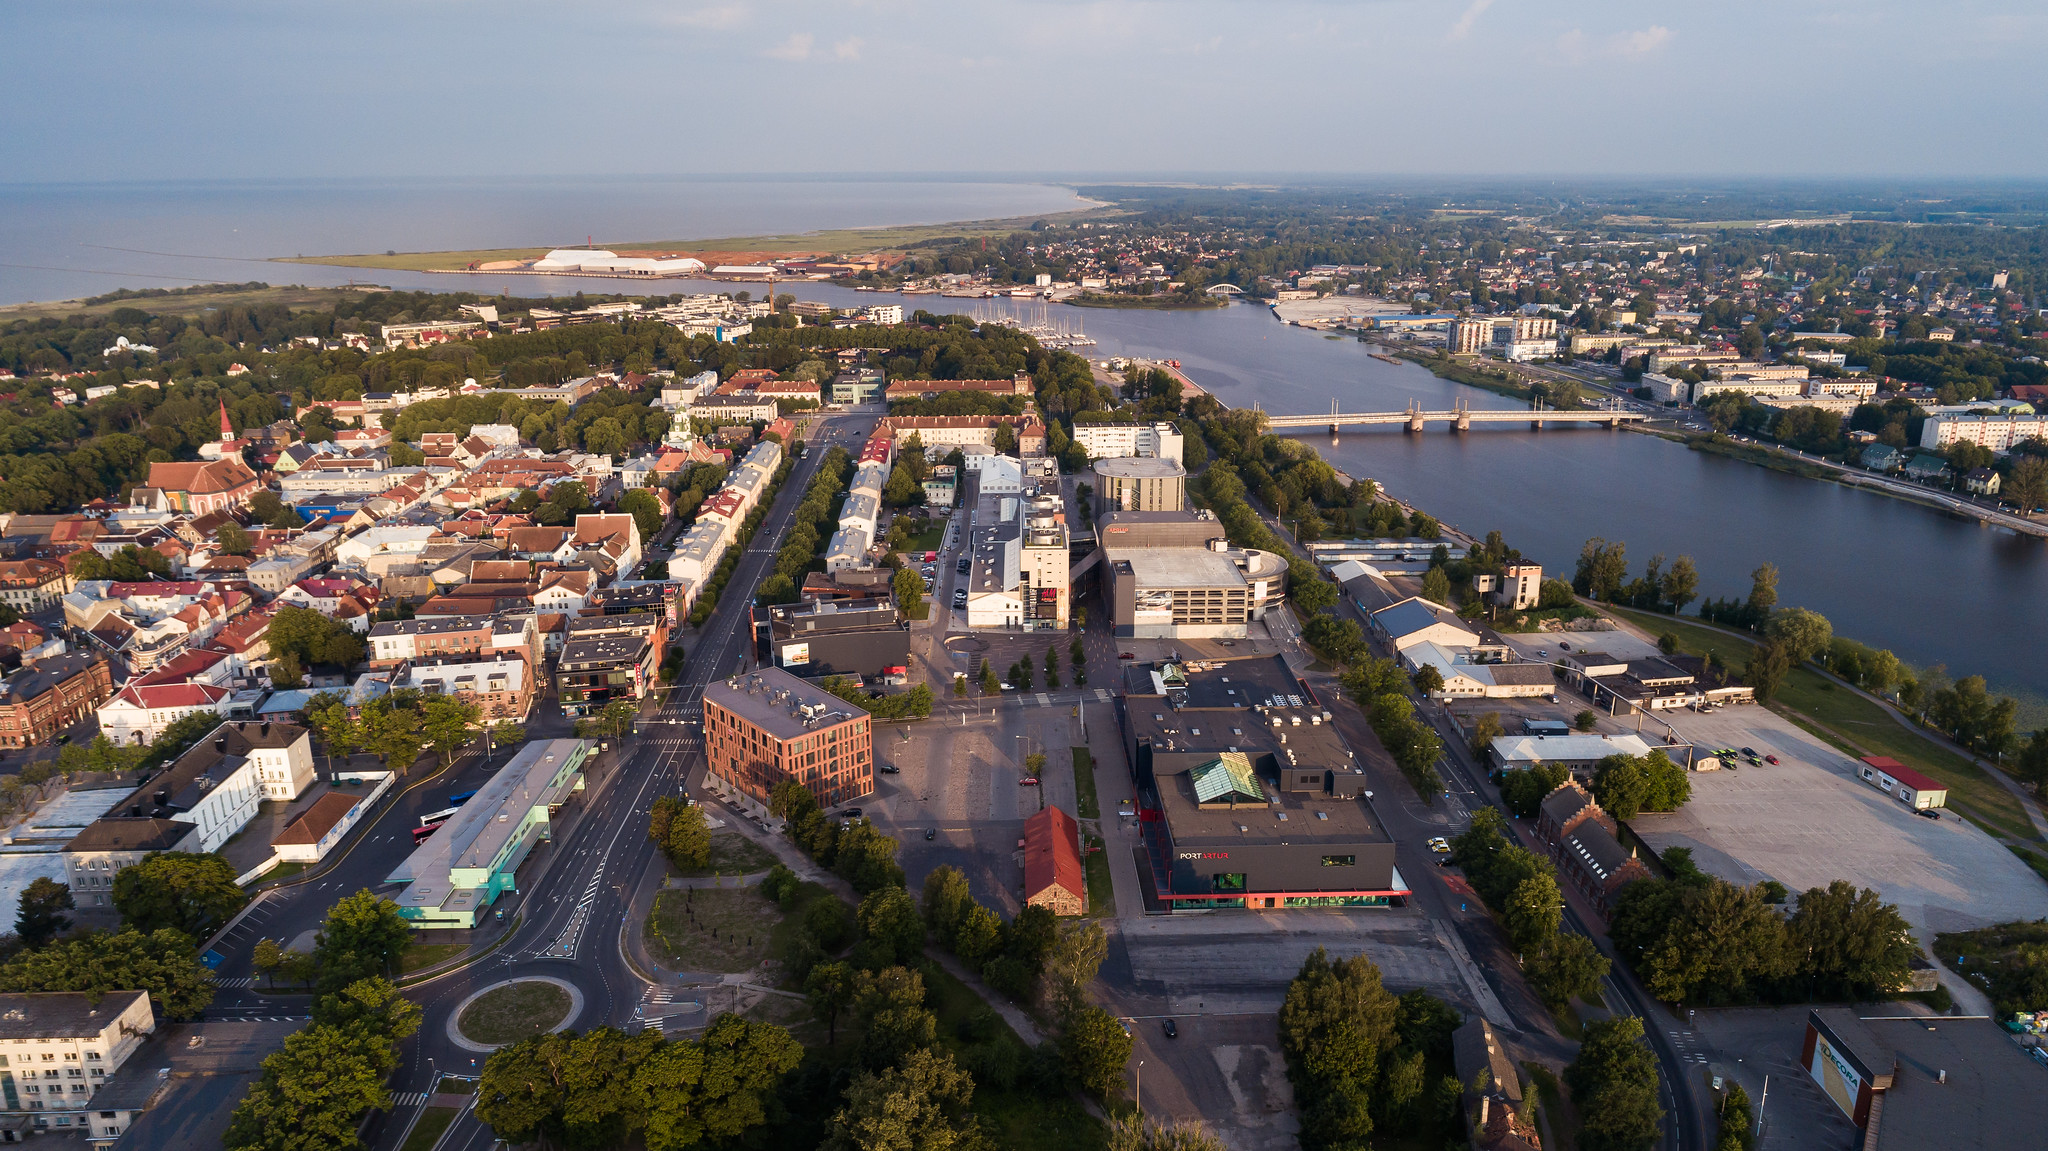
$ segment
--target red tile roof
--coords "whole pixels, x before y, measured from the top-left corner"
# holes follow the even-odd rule
[[[1047,807],[1026,820],[1024,839],[1025,894],[1027,901],[1054,886],[1062,888],[1076,900],[1085,902],[1086,882],[1078,844],[1078,825],[1074,818],[1057,807]]]

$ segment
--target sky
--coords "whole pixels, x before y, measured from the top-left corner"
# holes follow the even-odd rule
[[[1709,4],[1551,0],[784,0],[769,5],[718,0],[8,0],[8,98],[0,103],[0,181],[744,173],[969,173],[1081,178],[1167,174],[1529,174],[1856,177],[2048,176],[2048,87],[2031,81],[2048,37],[2048,7],[2037,0],[1717,0]]]

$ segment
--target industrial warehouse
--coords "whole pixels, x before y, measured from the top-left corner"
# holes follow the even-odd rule
[[[1313,692],[1278,657],[1140,665],[1127,668],[1122,727],[1140,794],[1144,858],[1139,869],[1148,904],[1165,909],[1385,906],[1410,891],[1394,864],[1395,843],[1372,808],[1363,769]]]

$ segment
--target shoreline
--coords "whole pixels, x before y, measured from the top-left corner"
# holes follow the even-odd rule
[[[2012,514],[1979,507],[1951,494],[1935,491],[1902,490],[1886,477],[1863,473],[1844,465],[1815,460],[1773,445],[1741,443],[1723,438],[1677,433],[1648,424],[1624,424],[1619,430],[1655,437],[1684,447],[1804,479],[1835,484],[1881,495],[1963,520],[1975,520],[1980,526],[2048,540],[2048,522],[2034,521]],[[1530,389],[1479,379],[1479,373],[1469,371],[1453,373],[1439,368],[1460,366],[1434,364],[1406,348],[1393,352],[1398,359],[1417,364],[1442,379],[1511,398],[1530,400]]]

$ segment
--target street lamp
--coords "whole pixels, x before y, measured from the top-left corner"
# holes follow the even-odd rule
[[[1145,1061],[1141,1059],[1137,1064],[1136,1078],[1135,1103],[1138,1111],[1141,1115],[1143,1111],[1142,1102],[1142,1071]]]

